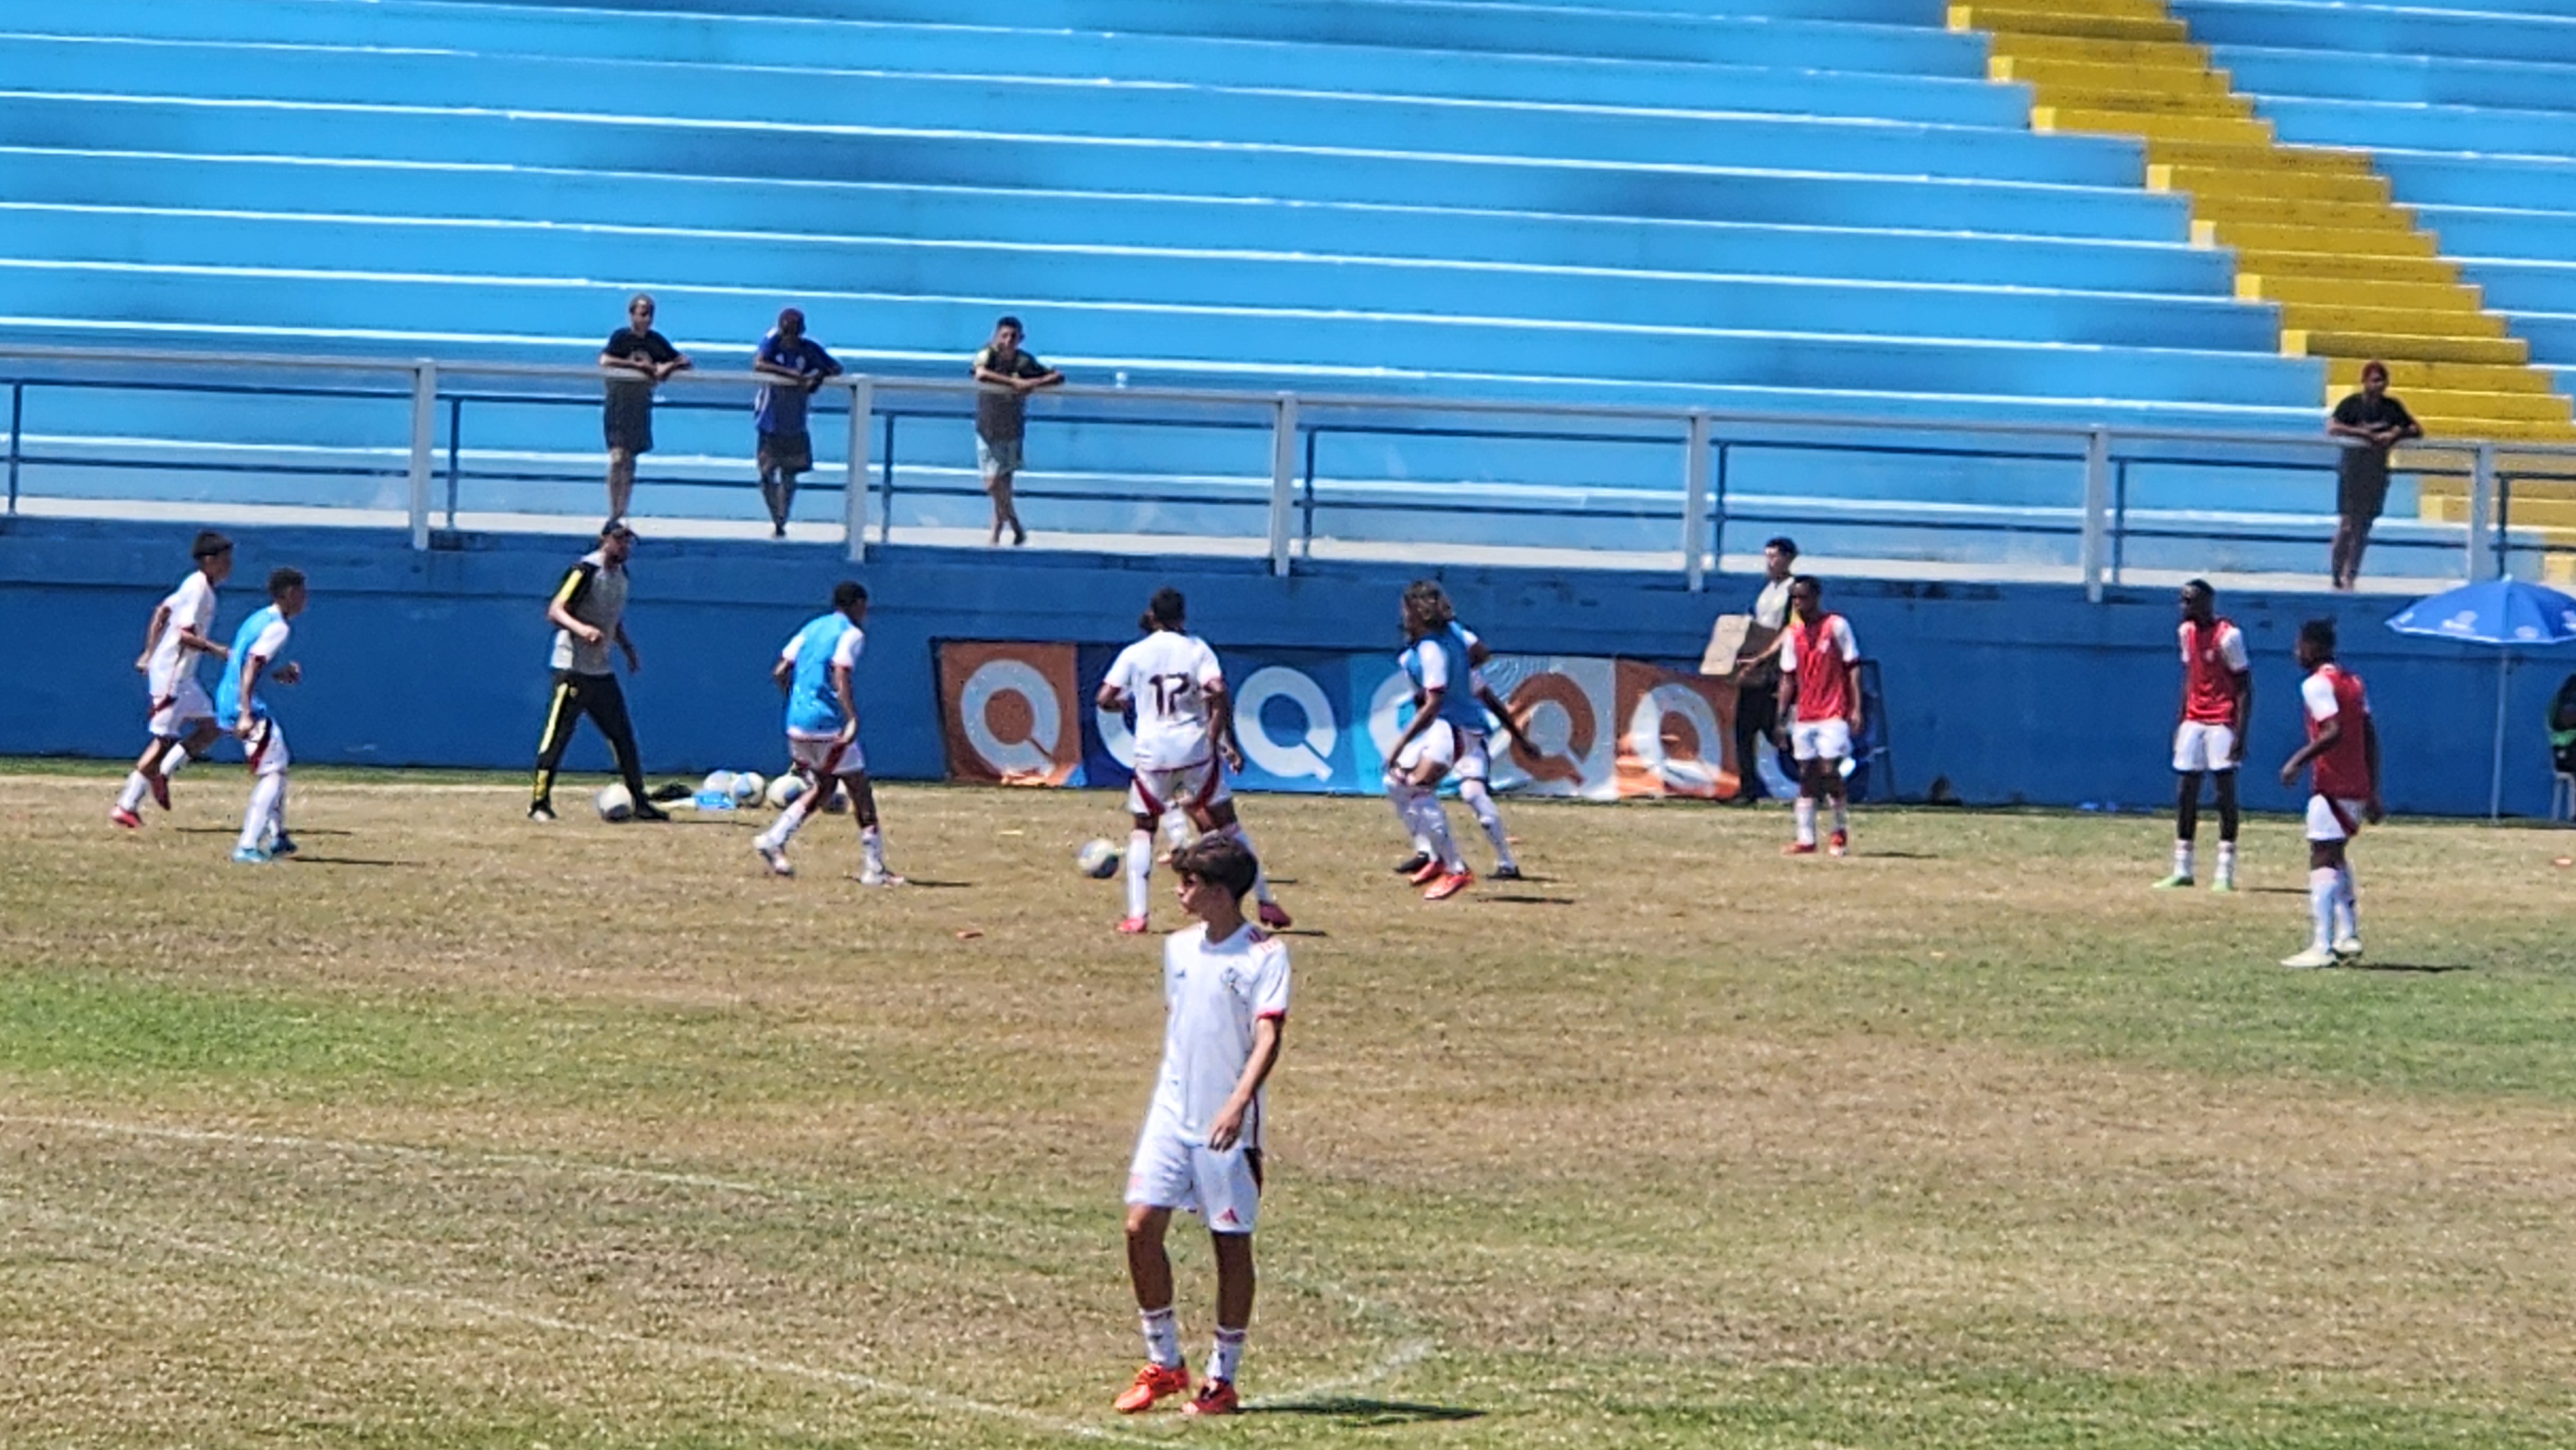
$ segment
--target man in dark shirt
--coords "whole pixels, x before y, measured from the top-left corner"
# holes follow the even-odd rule
[[[607,739],[632,801],[634,820],[666,821],[668,817],[648,799],[640,768],[640,755],[610,654],[612,644],[624,653],[630,674],[640,669],[640,658],[621,621],[629,584],[626,567],[636,536],[621,520],[610,520],[602,529],[598,548],[571,566],[548,603],[547,619],[558,627],[551,658],[555,685],[540,742],[528,817],[535,822],[553,822],[552,785],[574,727],[586,713]]]
[[[610,519],[624,519],[631,498],[636,457],[653,447],[651,416],[655,385],[693,364],[653,327],[656,306],[650,295],[638,293],[629,300],[628,325],[611,334],[598,361],[610,373],[605,386],[604,430],[608,459],[606,476]]]
[[[2374,359],[2363,364],[2360,391],[2343,398],[2335,407],[2328,426],[2329,435],[2359,442],[2343,450],[2339,462],[2338,525],[2329,557],[2335,590],[2354,589],[2371,528],[2383,509],[2389,485],[2388,452],[2399,441],[2423,436],[2423,431],[2399,399],[2387,393],[2389,373],[2385,363]]]
[[[775,328],[763,339],[755,355],[754,371],[767,377],[755,400],[756,455],[763,498],[773,521],[773,538],[784,538],[798,475],[814,466],[807,418],[809,398],[825,379],[843,372],[841,365],[817,342],[804,334],[805,318],[799,309],[789,308],[780,313]]]
[[[1016,316],[999,318],[992,339],[973,361],[973,376],[984,386],[977,400],[978,463],[995,510],[989,543],[998,544],[1005,524],[1013,531],[1015,545],[1025,544],[1027,535],[1015,511],[1012,479],[1021,466],[1027,392],[1063,383],[1063,376],[1020,349],[1025,332]]]

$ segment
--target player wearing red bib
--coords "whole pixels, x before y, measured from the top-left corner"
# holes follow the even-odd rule
[[[1780,643],[1782,737],[1800,766],[1800,792],[1796,802],[1796,841],[1783,848],[1786,855],[1815,854],[1817,799],[1820,793],[1832,799],[1833,824],[1827,850],[1836,857],[1847,855],[1849,835],[1846,773],[1865,721],[1858,672],[1860,656],[1849,622],[1821,608],[1821,581],[1802,574],[1790,586],[1791,617]]]
[[[2320,968],[2361,957],[2355,884],[2347,856],[2347,844],[2365,821],[2375,824],[2385,818],[2380,793],[2380,748],[2361,679],[2335,664],[2336,634],[2332,620],[2318,619],[2303,624],[2296,645],[2297,659],[2308,673],[2302,684],[2303,715],[2309,739],[2281,768],[2282,783],[2292,785],[2302,767],[2312,771],[2306,826],[2310,852],[2310,892],[2314,934],[2310,948],[2282,962],[2290,968]]]
[[[2178,778],[2176,834],[2172,874],[2154,884],[2159,889],[2189,888],[2195,884],[2195,839],[2203,774],[2212,778],[2221,825],[2213,890],[2234,892],[2239,812],[2236,784],[2250,717],[2253,690],[2250,662],[2242,634],[2232,623],[2216,614],[2214,591],[2206,581],[2195,579],[2182,586],[2179,637],[2183,667],[2183,688],[2172,763]]]

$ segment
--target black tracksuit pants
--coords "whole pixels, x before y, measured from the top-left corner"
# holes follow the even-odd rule
[[[559,670],[540,742],[533,786],[533,804],[548,806],[557,770],[576,723],[587,714],[611,746],[618,770],[635,802],[640,806],[648,800],[640,769],[640,755],[620,685],[614,674],[593,675]]]

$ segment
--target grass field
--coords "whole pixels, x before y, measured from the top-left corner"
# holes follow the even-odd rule
[[[2273,964],[2305,940],[2304,856],[2289,821],[2249,825],[2245,895],[2149,893],[2168,846],[2159,821],[2034,814],[1864,812],[1849,862],[1781,860],[1782,814],[1679,807],[1512,806],[1534,881],[1426,908],[1383,871],[1398,847],[1380,802],[1257,798],[1246,811],[1297,915],[1298,998],[1278,1079],[1262,1295],[1242,1384],[1261,1412],[1213,1426],[1106,1411],[1138,1358],[1116,1204],[1160,1035],[1157,946],[1112,934],[1117,888],[1075,874],[1070,851],[1121,822],[1107,795],[899,788],[884,793],[893,863],[921,885],[865,891],[845,820],[808,830],[795,882],[759,877],[746,820],[528,826],[511,787],[346,777],[298,785],[300,860],[256,870],[226,862],[241,776],[206,769],[137,835],[106,826],[107,771],[0,779],[0,1445],[50,1446],[1019,1446],[1076,1440],[1418,1446],[2544,1446],[2576,1438],[2576,871],[2555,866],[2576,835],[2396,821],[2357,846],[2369,968],[2292,974]],[[1206,1351],[1209,1257],[1195,1232],[1176,1234],[1192,1363]]]

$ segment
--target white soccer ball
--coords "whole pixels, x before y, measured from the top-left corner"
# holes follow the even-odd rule
[[[1096,838],[1079,847],[1076,857],[1078,866],[1086,875],[1096,879],[1106,879],[1116,874],[1122,863],[1121,851],[1108,840]]]
[[[734,795],[736,775],[733,771],[719,770],[709,773],[703,780],[700,789],[700,793],[727,796]]]
[[[774,810],[785,810],[804,795],[807,787],[803,779],[795,774],[784,774],[770,781],[765,792],[766,803]]]
[[[769,782],[757,772],[739,772],[734,777],[732,793],[738,805],[749,806],[762,802]]]
[[[838,779],[825,782],[823,788],[826,792],[824,807],[826,813],[840,814],[845,813],[850,809],[851,801],[850,792],[841,786]]]
[[[595,807],[601,819],[609,823],[629,821],[634,813],[634,803],[626,786],[622,783],[613,782],[600,790],[595,797]]]

